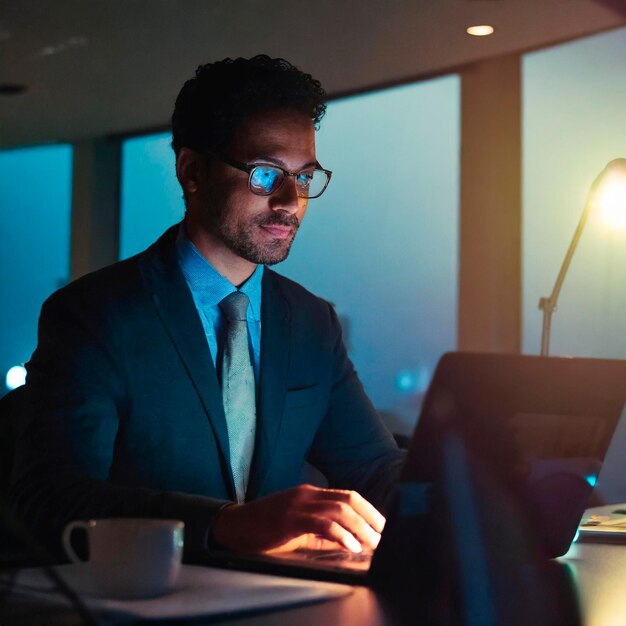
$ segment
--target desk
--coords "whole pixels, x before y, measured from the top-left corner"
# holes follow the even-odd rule
[[[247,618],[233,619],[218,623],[233,626],[335,626],[395,626],[401,622],[394,620],[390,611],[386,611],[374,591],[364,587],[357,587],[351,595],[341,599],[329,601],[315,605],[285,610]]]
[[[570,567],[579,593],[583,626],[624,626],[626,622],[626,545],[608,544],[575,543],[566,556],[558,560]],[[323,625],[404,626],[403,621],[398,619],[381,601],[375,592],[363,587],[357,587],[351,596],[312,606],[286,610],[259,616],[217,622],[234,626],[315,626]]]
[[[626,545],[587,543],[575,543],[566,556],[560,559],[571,571],[579,593],[584,626],[623,626],[626,622]],[[211,624],[222,624],[229,626],[312,626],[326,625],[331,626],[404,626],[415,621],[401,618],[373,591],[364,587],[355,587],[353,593],[346,597],[303,607],[278,610],[250,617],[215,619],[210,620]],[[77,616],[67,616],[53,623],[68,626],[81,623]],[[33,624],[19,620],[6,623]],[[199,619],[195,624],[204,624]]]
[[[626,545],[585,543],[575,543],[566,556],[559,560],[570,567],[579,593],[581,611],[584,626],[623,626],[626,622]]]

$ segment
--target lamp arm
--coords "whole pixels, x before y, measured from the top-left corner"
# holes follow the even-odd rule
[[[593,200],[595,192],[602,175],[600,175],[593,183],[584,208],[560,269],[550,296],[540,298],[539,307],[543,312],[543,320],[541,344],[541,356],[548,356],[550,339],[551,323],[552,314],[556,310],[558,297],[564,280],[585,225],[593,204]]]
[[[611,171],[620,173],[623,177],[626,173],[626,159],[618,158],[609,162],[592,183],[581,217],[560,269],[550,297],[540,297],[539,307],[543,312],[543,321],[541,345],[541,356],[547,356],[549,352],[550,335],[552,314],[556,311],[558,297],[566,274],[568,270],[574,253],[590,212],[594,207],[596,193],[605,176]]]

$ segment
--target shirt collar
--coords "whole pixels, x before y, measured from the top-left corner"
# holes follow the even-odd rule
[[[202,255],[186,234],[184,225],[181,221],[176,241],[176,247],[179,265],[192,291],[203,305],[208,307],[217,306],[222,299],[238,289],[229,280],[218,272]],[[255,321],[260,322],[262,283],[264,265],[258,265],[254,272],[239,290],[248,296],[250,303],[250,313]]]

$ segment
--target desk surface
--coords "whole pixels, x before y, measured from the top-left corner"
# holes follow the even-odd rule
[[[561,559],[571,569],[579,595],[581,611],[584,626],[623,626],[626,622],[626,545],[606,544],[575,543],[566,556]]]
[[[560,561],[565,564],[571,572],[579,594],[583,626],[623,626],[626,622],[626,544],[576,543]],[[220,620],[212,619],[210,624],[227,624],[231,626],[287,626],[293,624],[300,626],[338,625],[391,626],[403,626],[412,621],[399,619],[392,609],[373,591],[364,587],[355,587],[352,594],[342,598],[296,608],[277,610],[253,616]],[[55,623],[68,625],[78,623],[70,615],[67,621],[62,620]],[[194,623],[202,624],[201,620]],[[26,622],[16,621],[21,624]]]
[[[232,620],[223,623],[235,626],[285,626],[289,625],[306,626],[335,625],[340,626],[351,625],[378,626],[390,626],[396,623],[388,612],[384,608],[374,592],[364,587],[355,587],[354,592],[349,596],[343,598],[305,607],[301,607],[252,617]]]
[[[566,564],[571,571],[579,593],[583,626],[624,626],[626,622],[626,545],[581,543],[576,543],[560,561]],[[285,626],[289,624],[307,626],[356,624],[370,626],[398,626],[402,623],[383,604],[374,592],[364,587],[356,587],[352,595],[313,606],[285,610],[258,616],[219,622],[237,626]]]

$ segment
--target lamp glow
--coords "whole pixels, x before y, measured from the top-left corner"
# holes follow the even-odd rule
[[[484,24],[486,25],[476,25],[468,27],[465,31],[470,35],[480,37],[487,36],[493,34],[495,30],[493,26]]]
[[[599,217],[607,226],[621,230],[626,230],[626,175],[620,174],[616,174],[606,181],[598,191],[595,202]]]
[[[5,383],[7,388],[10,390],[12,390],[20,386],[25,384],[26,378],[26,369],[21,365],[17,366],[14,366],[9,369],[6,375]]]

